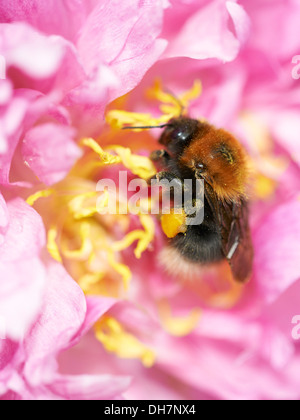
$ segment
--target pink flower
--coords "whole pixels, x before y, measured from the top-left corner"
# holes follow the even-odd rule
[[[241,0],[237,1],[213,0],[127,1],[91,0],[58,2],[29,0],[24,7],[19,1],[0,1],[0,53],[6,60],[6,80],[0,80],[0,327],[5,324],[5,339],[0,339],[0,394],[3,399],[157,399],[299,399],[299,345],[292,335],[294,315],[299,315],[300,267],[298,263],[300,247],[299,196],[299,128],[300,84],[292,76],[292,57],[299,54],[299,5],[294,1]],[[159,76],[165,88],[179,97],[200,78],[204,92],[189,106],[189,115],[209,121],[234,133],[247,149],[253,168],[250,219],[255,255],[252,279],[243,287],[232,283],[227,268],[204,271],[202,277],[185,282],[163,273],[157,257],[166,241],[158,219],[149,215],[99,215],[95,203],[96,182],[102,178],[118,179],[118,170],[127,170],[129,181],[134,177],[147,178],[155,170],[146,156],[157,147],[158,131],[137,133],[111,129],[103,122],[107,107],[157,116],[157,104],[144,94]]]

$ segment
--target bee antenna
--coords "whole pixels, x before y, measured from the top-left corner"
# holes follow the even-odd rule
[[[130,126],[122,127],[123,130],[128,129],[144,129],[159,128],[163,128],[167,126],[169,126],[172,124],[161,124],[163,125],[151,126]]]

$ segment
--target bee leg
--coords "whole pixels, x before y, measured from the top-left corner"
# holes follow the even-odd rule
[[[170,156],[166,150],[162,149],[158,150],[156,150],[150,153],[150,159],[155,162],[159,162],[164,165],[166,165],[170,158]]]
[[[159,172],[148,180],[148,185],[153,186],[162,186],[162,195],[167,194],[168,200],[174,201],[173,205],[182,208],[183,196],[184,188],[184,184],[180,178],[174,174],[170,172],[164,171]]]
[[[180,178],[179,179],[176,175],[166,171],[163,171],[159,172],[148,180],[148,184],[152,184],[153,185],[161,183],[163,186],[164,182],[166,184],[172,182],[172,186],[183,188],[183,184]]]

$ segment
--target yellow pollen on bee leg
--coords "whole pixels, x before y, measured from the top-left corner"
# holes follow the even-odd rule
[[[163,232],[165,233],[168,238],[172,238],[174,237],[179,233],[185,233],[187,229],[186,220],[186,215],[183,210],[180,214],[175,214],[173,209],[172,208],[170,214],[163,214],[161,217],[161,224]]]
[[[94,327],[96,337],[103,345],[106,350],[115,354],[120,358],[131,359],[140,359],[145,367],[152,367],[155,361],[155,355],[153,351],[131,334],[125,330],[123,326],[114,318],[109,316],[104,316],[101,320],[96,323]]]

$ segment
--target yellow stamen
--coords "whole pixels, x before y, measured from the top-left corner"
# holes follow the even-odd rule
[[[164,104],[172,104],[173,106],[177,106],[178,104],[178,99],[173,95],[169,92],[167,92],[163,91],[162,87],[162,83],[160,79],[156,79],[154,82],[153,86],[148,89],[147,88],[146,94],[147,98],[151,99],[156,100],[163,103]]]
[[[195,81],[192,88],[188,91],[185,92],[180,98],[181,103],[186,107],[190,104],[189,103],[200,96],[202,92],[202,84],[200,80],[195,80]]]
[[[148,179],[156,173],[156,170],[152,162],[148,157],[134,154],[132,154],[131,149],[120,146],[110,146],[109,149],[115,151],[119,157],[122,163],[126,168],[130,169],[132,173],[138,176],[143,179]]]
[[[79,250],[71,250],[63,248],[62,250],[65,257],[74,260],[81,260],[83,261],[87,259],[90,255],[93,249],[91,240],[90,239],[90,224],[88,223],[82,223],[80,227],[79,235],[82,241],[82,244]]]
[[[158,305],[159,312],[163,327],[171,334],[175,336],[184,336],[190,334],[196,327],[199,321],[201,313],[201,309],[193,308],[187,316],[178,317],[173,317],[171,314],[171,309],[169,303],[163,298]]]
[[[103,345],[107,351],[114,353],[120,358],[131,359],[139,358],[145,367],[149,367],[153,366],[155,359],[154,352],[130,333],[125,331],[124,327],[114,318],[109,316],[105,316],[94,325],[96,337]]]
[[[97,192],[91,191],[86,193],[80,194],[73,198],[68,204],[69,209],[72,214],[73,214],[74,218],[78,220],[79,219],[89,217],[94,215],[97,211],[96,205],[90,206],[84,206],[84,202],[89,199],[94,198],[96,199],[97,195]]]
[[[130,280],[132,275],[130,270],[128,266],[117,261],[116,260],[115,255],[112,249],[108,249],[107,252],[107,258],[109,263],[112,268],[121,275],[123,279],[124,289],[128,290]]]
[[[202,92],[202,83],[198,80],[195,81],[193,87],[182,95],[177,98],[168,92],[164,92],[162,88],[162,84],[160,80],[156,80],[152,88],[148,89],[147,94],[149,98],[158,100],[158,101],[162,102],[160,109],[163,114],[167,115],[168,119],[180,116],[182,113],[184,108],[187,108],[190,102],[200,96]]]
[[[155,231],[155,227],[154,223],[152,219],[149,215],[140,215],[140,220],[145,230],[135,230],[129,233],[121,240],[113,244],[112,247],[115,251],[120,251],[125,249],[132,245],[134,241],[138,240],[138,243],[134,252],[135,256],[139,259],[141,255],[148,247],[150,243],[153,239]]]
[[[57,227],[53,226],[48,230],[47,241],[47,247],[48,251],[53,258],[57,261],[61,263],[62,261],[62,259],[59,250],[56,240],[58,235],[58,232]]]
[[[98,272],[96,273],[88,273],[83,275],[78,281],[78,283],[81,288],[85,294],[89,294],[92,287],[102,280],[105,274],[105,273]]]
[[[149,114],[137,113],[121,110],[112,110],[107,113],[106,118],[107,123],[113,128],[119,129],[127,125],[133,126],[146,125],[159,125],[168,121],[165,117],[163,118],[154,118]],[[136,131],[142,131],[137,129]]]
[[[108,165],[114,164],[116,163],[120,163],[121,161],[120,157],[112,155],[104,151],[101,147],[94,139],[90,138],[87,138],[82,140],[82,144],[85,146],[90,147],[101,159],[103,164]]]
[[[119,129],[127,125],[134,127],[143,125],[158,126],[168,122],[171,118],[175,118],[180,116],[188,105],[190,101],[194,99],[200,95],[202,89],[200,81],[196,81],[191,89],[180,97],[178,99],[171,94],[162,90],[161,81],[156,81],[153,87],[147,91],[147,96],[150,98],[155,99],[161,102],[160,109],[162,115],[156,119],[149,114],[144,114],[119,110],[112,110],[107,113],[106,120],[111,126]]]
[[[120,146],[110,146],[109,150],[116,152],[117,156],[103,150],[97,142],[91,138],[87,139],[83,139],[82,144],[91,148],[101,159],[103,163],[109,165],[117,163],[121,163],[133,173],[143,179],[147,179],[155,174],[156,170],[151,160],[147,157],[139,155],[132,154],[131,150],[128,148]]]
[[[153,240],[155,232],[155,226],[151,216],[147,215],[139,215],[141,223],[144,228],[144,230],[143,234],[138,242],[137,246],[134,252],[135,256],[139,259],[140,258],[142,253],[147,249],[151,241]]]
[[[39,191],[28,197],[26,201],[30,206],[33,206],[36,201],[41,198],[46,198],[53,194],[55,192],[54,189],[48,189],[40,191]]]

